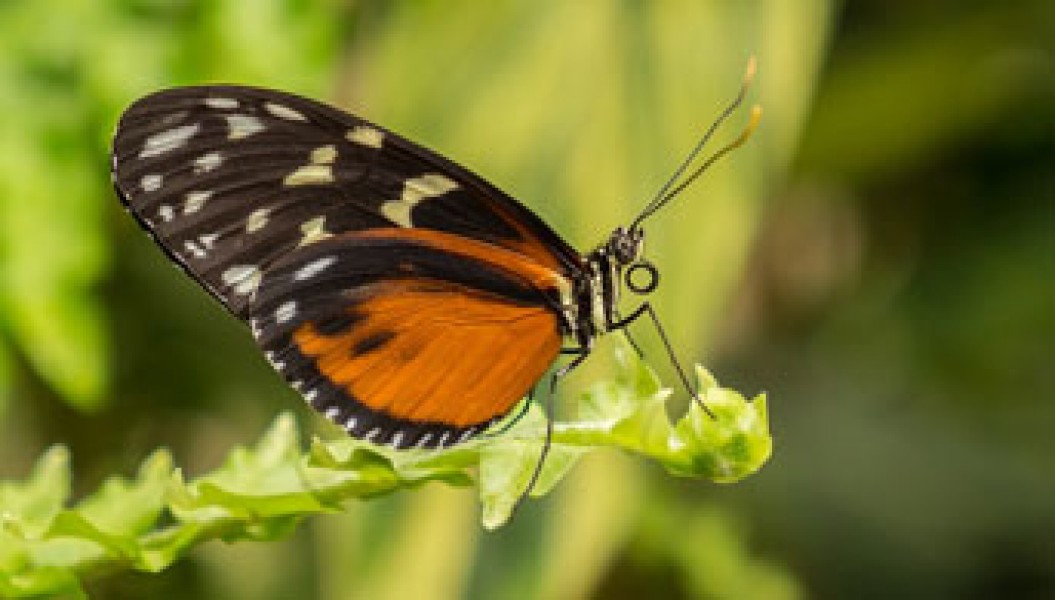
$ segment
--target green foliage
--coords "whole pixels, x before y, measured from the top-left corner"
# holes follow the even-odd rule
[[[0,3],[0,110],[5,116],[0,134],[0,345],[7,340],[27,358],[34,371],[70,405],[81,410],[101,409],[112,372],[108,319],[97,290],[110,265],[110,243],[103,223],[107,208],[115,203],[109,184],[106,160],[108,140],[118,111],[136,96],[173,82],[223,79],[281,86],[309,93],[319,93],[335,63],[338,25],[331,2],[307,3],[288,0],[249,3],[231,0],[202,3],[100,3],[71,0],[45,0],[38,2]]]
[[[507,434],[477,440],[447,451],[395,451],[348,438],[326,441],[317,438],[303,451],[292,416],[281,414],[255,447],[234,449],[220,468],[188,482],[165,450],[158,450],[143,463],[135,479],[111,478],[96,492],[67,509],[71,487],[70,456],[60,445],[44,453],[26,481],[0,483],[0,593],[20,598],[43,593],[79,592],[81,577],[122,569],[160,572],[204,540],[272,540],[286,536],[307,515],[340,510],[345,501],[368,498],[437,481],[457,486],[478,485],[484,526],[492,529],[505,523],[525,489],[538,459],[546,424],[541,411],[535,405]],[[647,366],[622,347],[616,349],[623,368],[618,378],[594,385],[585,395],[579,421],[556,423],[552,450],[532,497],[548,493],[584,453],[605,446],[649,457],[677,476],[705,477],[717,482],[733,482],[754,472],[768,459],[771,447],[763,395],[749,401],[736,392],[723,388],[700,368],[700,393],[717,417],[712,419],[696,404],[671,424],[664,403],[669,394]]]

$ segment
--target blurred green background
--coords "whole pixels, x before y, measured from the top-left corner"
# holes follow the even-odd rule
[[[727,487],[678,479],[616,454],[591,455],[551,497],[527,505],[498,533],[481,532],[473,492],[439,486],[353,506],[344,514],[313,519],[280,544],[207,544],[161,575],[122,574],[89,584],[97,598],[479,598],[483,599],[668,598],[1052,598],[1055,594],[1055,352],[1055,10],[1048,1],[912,0],[563,1],[135,0],[0,1],[0,477],[21,477],[44,447],[61,441],[73,449],[78,490],[92,490],[108,473],[129,472],[153,447],[169,446],[190,475],[215,467],[232,445],[253,441],[277,411],[295,407],[306,429],[320,426],[262,361],[245,330],[166,261],[121,209],[108,184],[108,137],[121,109],[138,96],[163,86],[223,81],[273,86],[334,102],[453,157],[525,201],[583,250],[632,216],[734,91],[748,56],[756,53],[761,68],[753,96],[767,111],[756,137],[650,223],[649,252],[664,272],[657,302],[682,355],[707,364],[723,382],[750,394],[768,391],[776,451],[770,465],[744,483]],[[578,384],[603,374],[603,364],[576,376]],[[650,361],[673,383],[659,354]]]

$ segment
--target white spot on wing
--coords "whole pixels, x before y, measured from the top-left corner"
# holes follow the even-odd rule
[[[212,193],[211,191],[197,191],[193,192],[190,192],[186,195],[183,207],[184,214],[188,214],[196,212],[201,209],[207,200],[211,197]]]
[[[347,132],[346,137],[351,142],[364,146],[374,148],[381,148],[383,144],[384,134],[378,129],[365,125],[360,125],[353,128]]]
[[[448,440],[450,436],[450,431],[445,431],[440,438],[436,447],[436,450],[443,449]]]
[[[334,406],[329,406],[331,407],[327,407],[324,413],[324,416],[333,421],[339,416],[340,411],[338,407]]]
[[[344,427],[348,430],[352,430],[356,427],[357,423],[357,418],[353,416],[345,420]]]
[[[258,267],[254,265],[237,265],[229,268],[221,275],[224,284],[232,288],[235,294],[242,295],[247,295],[255,291],[259,285],[262,278],[262,274]]]
[[[320,185],[330,183],[334,181],[331,165],[309,164],[298,168],[284,178],[284,186]]]
[[[265,227],[268,221],[268,217],[270,210],[269,208],[262,208],[254,211],[249,215],[246,221],[246,232],[251,233],[255,232]]]
[[[469,428],[462,433],[455,443],[460,444],[464,442],[470,438],[475,433],[474,428]]]
[[[306,391],[303,396],[306,402],[310,404],[312,402],[317,398],[319,392],[315,389]]]
[[[373,438],[377,437],[381,432],[380,428],[376,427],[367,432],[365,436],[364,435],[362,439],[369,442],[373,440]]]
[[[223,162],[223,158],[219,152],[211,152],[195,159],[194,164],[194,171],[196,174],[200,174],[208,172],[218,167]]]
[[[180,147],[186,143],[190,138],[198,132],[200,128],[200,124],[196,124],[187,125],[164,131],[147,138],[139,155],[140,158],[156,156]]]
[[[284,370],[285,364],[283,361],[278,360],[276,354],[273,352],[265,352],[265,358],[268,362],[275,370],[280,371]]]
[[[287,106],[280,104],[271,102],[267,102],[264,106],[265,110],[274,116],[285,119],[290,120],[306,121],[307,119],[303,114]]]
[[[398,430],[393,436],[390,442],[391,447],[395,449],[399,449],[402,442],[405,436],[404,432]]]
[[[314,277],[337,262],[336,256],[324,256],[306,264],[295,272],[294,277],[294,281],[303,281]]]
[[[227,121],[229,130],[228,139],[233,140],[245,138],[262,131],[266,128],[263,122],[257,117],[251,115],[239,114],[227,114],[225,117]]]
[[[174,212],[172,207],[168,205],[161,205],[158,210],[158,214],[163,222],[167,222],[171,221],[174,217]]]
[[[325,216],[318,216],[302,223],[300,229],[303,237],[298,245],[305,246],[323,240],[333,235],[325,231]]]
[[[275,318],[277,323],[285,323],[291,320],[296,314],[297,306],[296,302],[291,300],[280,305],[275,312]]]
[[[432,432],[427,432],[418,440],[414,447],[417,448],[422,448],[426,446],[433,436]]]
[[[440,196],[459,187],[457,183],[444,175],[436,173],[432,173],[406,180],[401,198],[388,201],[381,205],[380,212],[393,223],[403,227],[414,227],[411,218],[411,212],[413,208],[426,199]]]
[[[209,97],[204,100],[205,105],[211,108],[222,109],[234,109],[240,105],[236,99],[224,97]]]
[[[211,250],[219,237],[219,233],[213,233],[209,234],[204,234],[199,236],[199,240],[206,250]]]
[[[163,181],[163,176],[159,174],[150,174],[143,176],[140,183],[142,188],[145,192],[152,192],[161,188]]]
[[[205,257],[206,253],[202,248],[198,246],[196,242],[192,241],[184,241],[184,248],[189,252],[196,258],[201,258]]]

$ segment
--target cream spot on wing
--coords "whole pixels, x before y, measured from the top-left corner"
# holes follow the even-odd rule
[[[196,242],[192,241],[184,241],[184,247],[188,252],[192,254],[194,258],[204,258],[206,254],[202,248],[198,246]]]
[[[209,234],[204,234],[199,237],[200,242],[206,250],[211,250],[219,237],[219,233],[213,233]]]
[[[354,415],[345,421],[344,426],[347,430],[354,430],[357,425],[357,419]]]
[[[298,245],[305,246],[323,240],[333,235],[325,231],[325,216],[318,216],[302,223],[300,229],[303,236]]]
[[[234,109],[240,105],[236,99],[224,97],[209,97],[204,100],[205,105],[211,108],[222,109]]]
[[[200,128],[200,124],[196,124],[187,125],[164,131],[147,138],[139,155],[140,158],[145,158],[162,154],[180,147],[186,143],[190,138],[198,132]]]
[[[267,102],[264,106],[265,110],[274,116],[288,120],[306,121],[307,119],[303,114],[287,106],[280,104],[271,102]]]
[[[158,214],[163,222],[167,222],[171,221],[174,217],[174,212],[172,207],[168,205],[161,205],[158,210]]]
[[[338,153],[336,147],[332,144],[330,145],[322,146],[312,151],[310,159],[313,164],[326,164],[333,163],[336,158]]]
[[[265,227],[268,221],[270,209],[268,208],[262,208],[254,211],[247,217],[245,229],[247,233],[253,233]]]
[[[424,434],[417,442],[414,447],[417,448],[422,448],[426,446],[431,439],[433,435],[431,432]]]
[[[384,136],[383,132],[373,127],[365,125],[360,125],[353,128],[347,132],[346,137],[351,142],[364,146],[374,148],[381,148],[383,144]]]
[[[196,174],[200,174],[208,172],[220,166],[223,161],[222,155],[218,152],[211,152],[195,159],[194,164],[194,171]]]
[[[221,277],[225,285],[233,288],[234,293],[241,295],[247,295],[255,291],[259,285],[262,278],[262,274],[258,267],[254,265],[235,265],[224,271]]]
[[[441,174],[426,174],[419,177],[409,179],[405,182],[401,198],[383,203],[380,208],[380,213],[394,223],[403,227],[413,227],[411,212],[416,205],[426,199],[440,196],[446,193],[458,188],[458,183]]]
[[[141,188],[146,192],[152,192],[161,188],[163,181],[163,176],[159,174],[149,174],[141,177]]]
[[[287,301],[278,307],[275,312],[275,318],[277,323],[285,323],[291,320],[296,315],[297,305],[295,301]]]
[[[300,281],[310,279],[314,277],[337,262],[336,256],[324,256],[313,261],[305,265],[296,271],[294,275],[294,281]]]
[[[227,121],[229,130],[228,139],[233,140],[245,138],[262,131],[266,128],[263,122],[256,116],[241,114],[228,114],[224,116]]]
[[[184,214],[188,214],[196,212],[201,209],[212,194],[212,191],[194,191],[187,194],[184,201],[183,210]]]
[[[331,165],[323,165],[311,164],[300,167],[285,177],[283,182],[285,186],[320,185],[334,182]]]

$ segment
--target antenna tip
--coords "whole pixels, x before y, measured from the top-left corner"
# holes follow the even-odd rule
[[[756,104],[752,106],[749,117],[749,122],[752,128],[757,126],[763,114],[763,109],[760,104]]]
[[[757,71],[757,60],[755,56],[751,55],[748,60],[748,61],[743,80],[743,84],[745,87],[750,85],[753,81]]]

